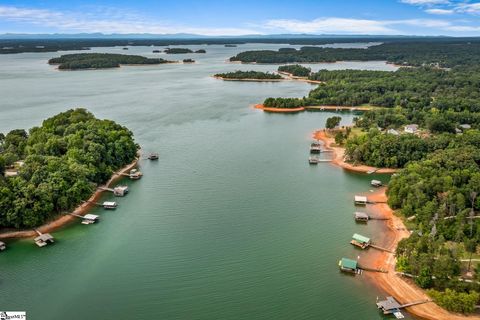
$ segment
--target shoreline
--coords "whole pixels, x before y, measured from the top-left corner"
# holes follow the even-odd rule
[[[228,81],[236,81],[255,82],[276,82],[287,81],[291,79],[281,78],[283,79],[264,79],[246,78],[241,79],[239,78],[226,78],[218,76],[214,76],[212,77],[219,80]]]
[[[401,303],[406,303],[412,301],[430,299],[427,295],[424,290],[420,288],[409,279],[397,275],[395,268],[396,264],[395,254],[370,248],[362,256],[363,259],[369,261],[369,267],[387,270],[389,273],[365,272],[363,275],[377,287],[383,291],[392,296]],[[384,229],[378,236],[377,234],[375,243],[395,253],[399,241],[410,236],[410,232],[406,228],[401,218],[395,215],[393,210],[388,206],[387,202],[386,187],[382,187],[374,192],[367,194],[368,198],[376,203],[366,205],[367,208],[376,216],[387,218]],[[449,312],[433,302],[422,304],[406,308],[406,311],[419,318],[433,320],[453,320],[480,319],[477,315],[466,315]],[[344,148],[340,147],[332,147],[333,138],[327,137],[324,130],[318,130],[313,133],[313,137],[324,142],[326,147],[334,151],[334,159],[333,164],[346,170],[361,173],[365,173],[374,167],[364,166],[353,166],[343,161],[344,152]],[[399,171],[399,169],[387,168],[382,168],[375,173],[393,173]]]
[[[72,222],[79,218],[68,214],[59,214],[58,216],[42,225],[31,230],[20,230],[0,232],[0,239],[8,239],[31,238],[39,235],[33,230],[35,229],[43,233],[48,233],[56,230]],[[90,197],[90,198],[75,208],[71,213],[83,216],[87,214],[95,205],[92,203],[97,201],[105,190],[98,189],[101,187],[110,187],[111,184],[123,177],[123,174],[126,173],[137,166],[140,159],[139,153],[134,161],[114,173],[108,181],[104,185],[98,186],[95,191]]]
[[[256,104],[252,107],[262,110],[266,112],[279,113],[297,112],[308,111],[361,111],[361,112],[370,110],[375,107],[363,106],[354,107],[340,106],[331,106],[327,105],[298,107],[296,108],[278,108],[266,107],[262,104]]]
[[[305,109],[304,107],[292,108],[272,108],[266,107],[262,104],[257,104],[252,107],[255,109],[259,109],[265,111],[263,112],[278,113],[295,113],[304,111]]]
[[[325,130],[318,130],[313,133],[313,138],[317,140],[321,140],[325,145],[327,149],[333,150],[333,159],[332,163],[348,171],[360,173],[367,173],[371,171],[375,171],[375,173],[384,174],[392,174],[397,172],[401,169],[393,168],[378,168],[370,166],[364,165],[355,165],[345,162],[344,158],[345,154],[345,148],[341,147],[336,147],[332,146],[335,142],[333,138],[327,136]]]

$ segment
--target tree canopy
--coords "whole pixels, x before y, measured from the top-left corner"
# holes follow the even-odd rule
[[[19,168],[17,176],[0,178],[0,227],[26,228],[40,225],[48,219],[65,211],[70,210],[89,197],[95,189],[96,185],[106,182],[115,171],[134,160],[138,147],[134,142],[132,133],[126,128],[112,121],[96,119],[93,115],[84,109],[73,109],[59,114],[44,121],[41,127],[32,127],[27,135],[26,130],[14,130],[8,133],[0,146],[0,160],[10,162],[24,159],[24,165]]]

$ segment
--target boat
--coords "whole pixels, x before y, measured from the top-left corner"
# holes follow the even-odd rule
[[[379,180],[371,180],[371,185],[375,187],[381,187],[383,185],[381,181]]]
[[[159,157],[158,153],[151,153],[148,157],[149,160],[158,160],[159,158]]]

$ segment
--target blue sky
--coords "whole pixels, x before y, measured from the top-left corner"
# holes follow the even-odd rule
[[[292,1],[280,0],[201,1],[189,0],[164,1],[141,0],[132,1],[120,0],[105,0],[101,1],[83,0],[60,1],[56,0],[22,1],[2,0],[0,4],[0,33],[79,33],[83,32],[122,33],[190,33],[212,35],[275,34],[284,33],[335,34],[384,34],[480,36],[480,0],[349,0],[345,1],[299,0]]]

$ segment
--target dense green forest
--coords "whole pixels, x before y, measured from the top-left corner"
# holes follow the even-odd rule
[[[253,71],[242,71],[238,70],[234,72],[224,73],[215,74],[215,78],[216,77],[227,79],[279,79],[283,79],[283,77],[277,74],[267,72]]]
[[[58,68],[62,70],[98,69],[103,68],[115,68],[120,67],[120,65],[160,64],[165,63],[170,63],[172,62],[159,58],[148,58],[136,55],[113,54],[105,53],[82,53],[78,54],[71,54],[63,55],[59,57],[50,59],[47,63],[52,64],[59,64]]]
[[[300,65],[298,64],[294,64],[296,65],[289,65],[279,66],[278,69],[279,72],[283,72],[288,73],[294,76],[301,77],[309,77],[311,73],[311,69]]]
[[[309,79],[326,82],[320,84],[305,97],[301,99],[301,105],[323,105],[356,106],[364,104],[375,106],[391,108],[396,107],[404,108],[408,110],[427,110],[434,109],[440,111],[450,110],[460,112],[464,111],[472,114],[480,111],[480,69],[473,67],[458,67],[449,71],[430,67],[422,67],[418,68],[401,68],[395,72],[381,71],[351,70],[337,70],[333,71],[321,70],[311,75]]]
[[[112,121],[97,119],[84,109],[74,109],[57,115],[44,121],[41,127],[31,128],[28,133],[24,130],[13,130],[5,135],[0,133],[0,170],[2,174],[6,167],[18,160],[24,160],[24,165],[19,168],[17,176],[7,177],[0,176],[0,227],[28,228],[40,225],[48,219],[73,208],[92,194],[98,184],[106,182],[115,171],[134,160],[138,147],[134,142],[132,133],[126,128]]]
[[[367,61],[380,60],[401,65],[418,66],[426,66],[453,67],[468,64],[480,64],[480,41],[471,41],[464,39],[453,39],[449,41],[422,41],[418,40],[404,41],[391,41],[376,45],[371,46],[366,49],[315,47],[307,46],[303,47],[298,50],[291,48],[279,49],[278,51],[266,50],[245,51],[230,58],[230,61],[238,61],[246,63],[298,63],[321,62],[331,62],[351,60]]]

